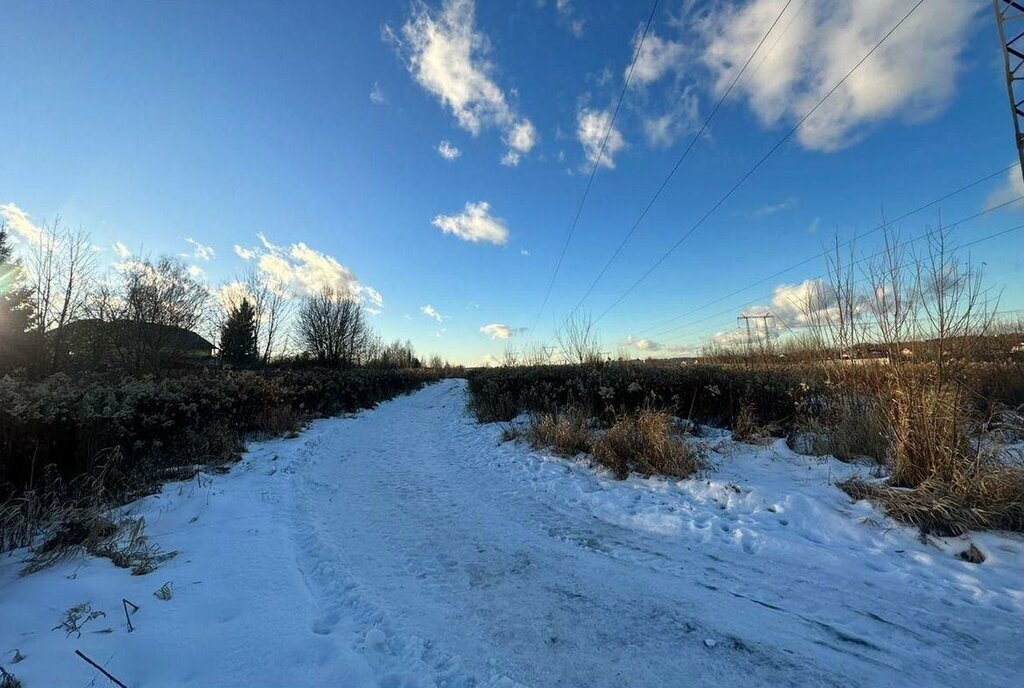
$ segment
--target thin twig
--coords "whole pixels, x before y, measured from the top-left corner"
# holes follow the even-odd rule
[[[75,649],[75,654],[99,671],[113,683],[122,688],[128,688],[128,686],[112,675],[102,667],[79,650]]]

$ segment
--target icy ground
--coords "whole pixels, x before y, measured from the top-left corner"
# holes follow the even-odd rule
[[[166,486],[163,493],[135,504],[157,544],[181,552],[150,575],[135,577],[104,560],[85,558],[19,579],[21,553],[0,560],[0,663],[30,687],[110,685],[73,652],[78,648],[132,688],[174,686],[746,686],[773,685],[900,686],[1024,686],[1024,540],[991,534],[922,543],[911,529],[897,527],[864,503],[854,504],[830,483],[854,470],[838,462],[794,455],[781,443],[761,448],[724,441],[711,456],[718,468],[705,477],[676,483],[633,478],[620,483],[581,464],[539,455],[516,443],[499,444],[500,426],[477,426],[465,412],[464,382],[449,380],[350,418],[317,421],[299,437],[255,444],[231,473]],[[80,637],[53,629],[69,608],[82,602],[107,615],[87,622]],[[980,567],[956,558],[972,541],[989,557]],[[140,606],[127,633],[122,597]],[[173,597],[165,602],[152,594],[166,581],[173,582]]]

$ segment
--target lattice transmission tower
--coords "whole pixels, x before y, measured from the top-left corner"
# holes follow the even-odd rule
[[[1024,78],[1024,3],[1017,0],[992,0],[1004,61],[1007,89],[1014,127],[1016,146],[1021,167],[1022,180],[1024,177],[1024,135],[1022,135],[1022,121],[1024,114],[1024,88],[1019,84]]]

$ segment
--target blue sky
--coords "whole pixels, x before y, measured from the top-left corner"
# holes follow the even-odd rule
[[[650,7],[646,1],[370,2],[5,3],[0,116],[0,205],[12,228],[40,225],[56,217],[89,230],[106,264],[126,254],[185,254],[214,288],[257,266],[296,295],[326,282],[344,287],[363,300],[383,337],[411,338],[419,350],[474,364],[505,349],[549,340],[555,322],[576,304],[705,118],[722,90],[785,5],[784,0],[709,3],[662,0],[546,310],[533,325],[599,143]],[[1010,164],[1016,158],[991,6],[982,0],[927,0],[870,60],[656,271],[598,323],[604,348],[675,354],[732,329],[742,305],[772,305],[773,289],[815,277],[824,270],[819,260],[670,325],[658,325],[816,253],[837,232],[844,240]],[[622,253],[583,305],[597,317],[727,191],[910,7],[910,3],[793,0],[760,53]],[[977,213],[995,200],[1024,195],[1024,183],[1005,173],[899,224],[905,237]],[[992,285],[1005,288],[1000,308],[1022,309],[1023,230],[970,247]],[[1024,222],[1024,214],[1012,206],[957,227],[952,235],[964,243]],[[865,252],[877,247],[877,234],[860,243]]]

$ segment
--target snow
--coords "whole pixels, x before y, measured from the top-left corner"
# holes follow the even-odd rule
[[[920,541],[913,530],[897,526],[865,502],[853,504],[833,483],[862,468],[792,453],[781,441],[759,447],[711,437],[713,471],[679,482],[634,477],[620,482],[582,462],[555,458],[500,439],[501,427],[476,424],[465,412],[464,381],[449,380],[351,417],[315,421],[299,438],[255,443],[232,472],[174,484],[128,508],[145,519],[154,542],[179,554],[147,576],[134,577],[103,559],[84,558],[20,578],[22,551],[0,560],[0,663],[29,687],[104,684],[106,680],[73,653],[78,648],[129,686],[468,686],[835,685],[852,686],[1023,685],[1020,649],[1024,644],[1024,539],[999,533]],[[86,624],[80,638],[54,629],[69,608],[82,602],[107,614]],[[979,566],[956,557],[973,542],[988,558]],[[121,599],[140,605],[127,632]],[[152,595],[167,580],[174,594],[165,602]],[[25,659],[11,664],[16,649]]]

